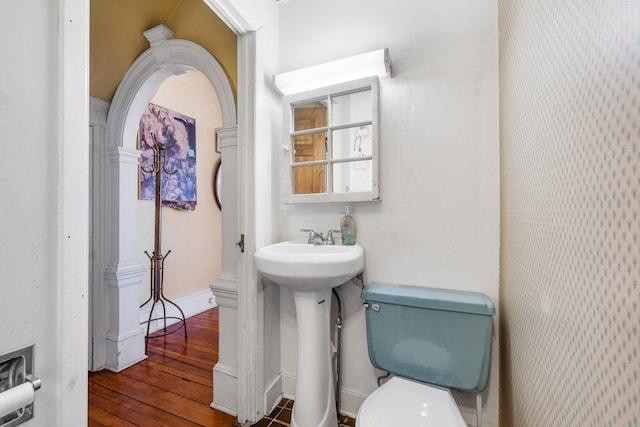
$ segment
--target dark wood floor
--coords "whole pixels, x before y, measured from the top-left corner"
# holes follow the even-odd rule
[[[228,427],[235,425],[235,418],[211,408],[212,397],[212,369],[218,358],[218,309],[214,308],[187,320],[188,337],[186,341],[183,332],[179,331],[166,337],[149,339],[147,359],[117,374],[106,370],[89,374],[89,418],[88,423],[89,427],[110,426],[167,426],[171,427],[196,426]]]
[[[212,369],[218,359],[218,307],[187,319],[188,338],[185,340],[182,330],[161,338],[149,339],[147,359],[117,374],[106,370],[89,374],[89,388],[88,427],[110,426],[166,427],[200,426],[213,427],[225,427],[236,426],[236,418],[209,407],[213,399],[212,383]],[[271,413],[253,426],[258,427],[268,426],[287,427],[290,421],[293,401],[284,399]],[[341,416],[339,427],[355,427],[355,420]]]

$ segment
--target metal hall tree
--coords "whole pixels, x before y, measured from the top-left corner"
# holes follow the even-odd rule
[[[162,222],[162,178],[163,172],[169,175],[177,173],[177,168],[171,171],[166,169],[166,151],[172,148],[177,142],[175,137],[171,136],[166,143],[161,142],[156,134],[151,133],[151,143],[145,138],[141,138],[142,143],[153,151],[153,160],[150,168],[140,167],[144,172],[155,175],[155,200],[154,249],[151,255],[146,250],[145,252],[151,263],[150,298],[139,307],[141,308],[151,302],[151,308],[148,320],[144,322],[147,326],[145,338],[145,354],[147,353],[148,341],[151,338],[161,337],[176,331],[180,328],[167,332],[167,319],[175,319],[182,323],[185,338],[187,338],[186,318],[181,308],[174,302],[164,296],[163,289],[163,283],[164,263],[171,250],[163,255],[161,246]],[[157,320],[163,321],[162,332],[150,334],[150,323]],[[178,311],[181,317],[167,316],[167,310],[166,303],[173,305]],[[153,318],[155,306],[159,304],[162,308],[162,316]]]

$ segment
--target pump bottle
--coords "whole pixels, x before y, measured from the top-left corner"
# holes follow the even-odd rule
[[[341,219],[340,224],[340,229],[342,240],[342,245],[355,245],[356,241],[356,226],[355,221],[352,215],[350,214],[348,206],[345,206],[344,215]]]

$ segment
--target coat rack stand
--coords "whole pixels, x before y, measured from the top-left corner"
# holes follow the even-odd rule
[[[155,173],[155,219],[154,242],[154,250],[152,254],[145,252],[150,261],[151,266],[150,293],[149,299],[140,305],[140,309],[152,301],[148,321],[142,322],[147,324],[145,339],[145,354],[147,353],[148,339],[162,337],[181,329],[180,327],[167,332],[167,319],[174,319],[181,323],[184,330],[185,340],[187,337],[186,318],[181,308],[174,302],[164,296],[163,289],[164,261],[171,252],[170,250],[164,255],[162,254],[161,243],[162,203],[161,199],[162,171],[170,175],[176,173],[177,169],[172,171],[167,171],[165,161],[166,151],[175,145],[176,141],[173,137],[167,144],[161,143],[152,132],[151,136],[154,143],[150,144],[142,137],[143,143],[153,150],[153,162],[150,169],[142,168],[146,173]],[[150,334],[151,322],[159,320],[163,322],[163,331]],[[174,306],[178,310],[180,317],[167,315],[167,303]],[[162,316],[153,317],[156,306],[162,306]]]

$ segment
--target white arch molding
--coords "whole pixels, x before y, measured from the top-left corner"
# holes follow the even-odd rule
[[[224,136],[224,144],[220,144],[224,163],[230,165],[237,163],[237,128],[236,107],[231,86],[221,66],[211,54],[199,45],[186,40],[175,40],[171,30],[161,25],[143,33],[152,46],[136,59],[125,75],[115,94],[109,110],[106,126],[107,170],[104,192],[106,201],[103,219],[109,261],[104,269],[104,295],[108,309],[108,322],[104,345],[105,355],[104,365],[107,369],[118,372],[144,359],[144,330],[139,323],[139,287],[147,267],[139,263],[135,239],[137,228],[135,210],[138,189],[130,183],[137,181],[139,152],[136,148],[136,136],[140,118],[145,107],[159,86],[170,76],[194,69],[205,75],[217,93],[222,111],[223,127],[217,133]],[[223,242],[222,276],[233,282],[236,276],[236,253],[225,249],[234,246],[237,223],[233,198],[236,193],[235,167],[228,167],[222,170],[228,172],[222,179],[226,189],[223,211],[223,223],[231,232]]]
[[[256,239],[254,187],[255,171],[255,147],[257,123],[254,109],[258,102],[256,79],[261,62],[260,53],[261,27],[247,8],[239,8],[225,0],[203,0],[238,36],[238,103],[237,116],[230,87],[219,64],[200,46],[181,40],[173,40],[173,34],[167,27],[159,27],[145,34],[153,46],[136,60],[121,82],[106,117],[106,106],[92,98],[91,138],[93,162],[92,281],[92,368],[119,371],[143,358],[144,339],[137,314],[138,290],[145,268],[137,260],[133,238],[136,228],[132,207],[137,196],[135,186],[125,184],[137,180],[138,152],[134,149],[135,133],[140,115],[151,94],[166,77],[193,68],[197,69],[208,78],[218,95],[223,117],[223,128],[217,131],[218,144],[224,163],[233,167],[223,168],[223,190],[226,199],[222,209],[223,230],[222,241],[222,273],[211,287],[220,308],[220,347],[219,360],[214,369],[214,385],[226,387],[223,393],[216,392],[212,406],[236,415],[241,423],[260,419],[265,410],[263,369],[264,355],[259,349],[258,312],[259,299],[253,258],[246,255],[255,252]],[[245,235],[245,253],[240,252],[234,244],[241,233]]]

